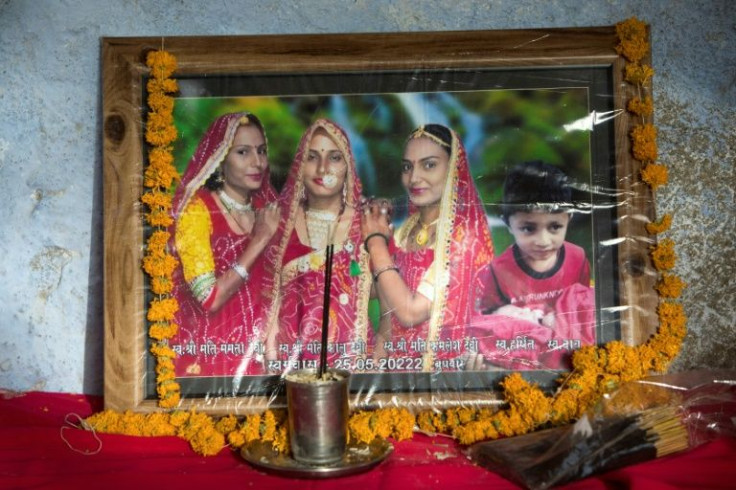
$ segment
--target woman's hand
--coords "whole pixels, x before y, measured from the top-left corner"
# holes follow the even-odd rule
[[[392,209],[390,202],[385,199],[372,200],[363,205],[363,213],[361,223],[361,230],[364,239],[373,234],[380,233],[388,238],[392,235],[391,216]]]
[[[255,220],[253,232],[254,238],[268,240],[277,232],[280,216],[280,210],[277,203],[270,203],[265,207],[255,211]]]

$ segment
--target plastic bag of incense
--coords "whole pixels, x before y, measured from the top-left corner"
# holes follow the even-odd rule
[[[575,424],[543,430],[523,436],[478,443],[468,449],[468,455],[476,463],[530,489],[542,489],[692,448],[720,437],[736,437],[736,370],[693,370],[684,372],[654,376],[621,385],[618,389],[604,396],[599,403]]]
[[[469,450],[469,457],[478,464],[530,489],[543,489],[610,470],[660,457],[689,448],[689,436],[680,410],[673,407],[665,407],[646,410],[635,415],[595,418],[586,415],[574,425],[544,430],[527,435],[475,444]]]

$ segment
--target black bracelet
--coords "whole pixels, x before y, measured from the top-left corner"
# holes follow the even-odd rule
[[[379,269],[373,273],[373,278],[374,282],[378,282],[379,276],[384,272],[392,270],[398,272],[396,273],[400,273],[400,271],[398,267],[394,264],[390,264],[390,265],[383,267]]]
[[[390,240],[389,237],[382,233],[378,232],[374,232],[374,233],[369,234],[365,239],[363,243],[366,252],[369,252],[368,245],[369,240],[373,238],[374,237],[378,236],[382,237],[385,241],[387,248],[389,245]]]

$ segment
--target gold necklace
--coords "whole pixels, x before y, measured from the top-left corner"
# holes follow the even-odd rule
[[[439,217],[433,221],[427,224],[422,223],[421,219],[418,220],[418,224],[422,227],[417,233],[415,237],[415,242],[418,246],[423,247],[428,243],[429,239],[429,227],[435,225],[439,221]]]

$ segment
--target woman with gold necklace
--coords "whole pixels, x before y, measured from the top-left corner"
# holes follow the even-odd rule
[[[391,237],[390,212],[385,203],[377,202],[365,210],[362,225],[365,249],[369,252],[374,283],[383,312],[375,345],[374,361],[377,369],[393,371],[448,371],[464,369],[465,329],[473,309],[475,272],[493,258],[493,246],[483,207],[470,174],[465,151],[458,137],[452,130],[437,124],[429,124],[416,129],[407,140],[401,165],[401,180],[409,199],[409,216]]]
[[[178,354],[175,363],[177,376],[231,376],[262,373],[263,327],[262,303],[260,296],[264,275],[262,266],[258,260],[278,227],[277,195],[270,182],[266,136],[261,122],[255,115],[247,113],[230,113],[218,117],[207,130],[188,164],[175,193],[173,207],[174,218],[172,248],[181,265],[174,272],[174,295],[180,306],[176,319],[180,331],[170,344]]]
[[[317,366],[321,338],[325,277],[325,247],[334,243],[330,301],[327,360],[330,367],[353,369],[358,358],[364,357],[368,340],[368,303],[371,284],[366,253],[362,250],[359,206],[361,199],[361,188],[350,143],[344,130],[330,120],[320,119],[311,124],[302,137],[288,177],[281,194],[282,220],[268,256],[273,278],[271,305],[268,318],[269,332],[266,355],[269,371],[286,371],[297,368]]]

